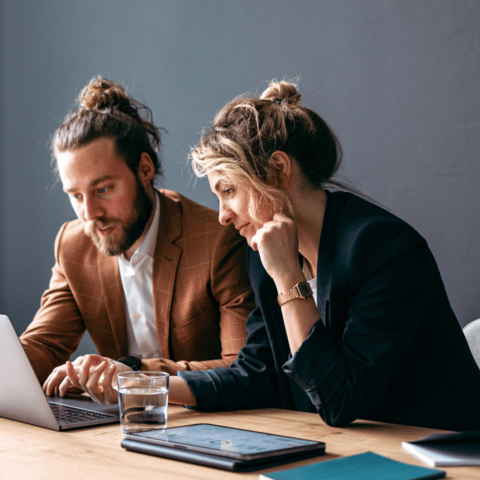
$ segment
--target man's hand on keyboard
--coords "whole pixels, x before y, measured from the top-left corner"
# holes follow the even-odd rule
[[[76,391],[84,391],[90,395],[99,404],[114,403],[118,402],[118,395],[116,389],[116,373],[127,371],[132,371],[130,367],[106,357],[102,357],[97,355],[88,355],[86,356],[77,358],[74,362],[66,362],[66,364],[56,368],[44,383],[43,388],[47,395],[51,395],[57,390],[62,398],[66,393]]]
[[[72,385],[68,378],[66,367],[66,364],[55,367],[51,373],[45,381],[43,385],[43,391],[48,395],[52,395],[57,392],[60,392],[60,386],[64,381],[62,390],[63,392],[63,396],[67,393],[80,393],[84,391]],[[80,355],[72,364],[75,368],[79,368],[82,364],[85,357]]]

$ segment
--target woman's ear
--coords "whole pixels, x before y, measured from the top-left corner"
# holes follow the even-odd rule
[[[272,175],[271,181],[274,186],[279,187],[286,188],[289,182],[291,174],[291,160],[289,156],[283,151],[277,150],[271,155],[270,160],[270,164]]]

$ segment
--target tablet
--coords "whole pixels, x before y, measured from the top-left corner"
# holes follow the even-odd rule
[[[122,445],[129,450],[220,468],[231,470],[244,471],[267,467],[323,454],[325,450],[325,444],[321,442],[240,429],[208,424],[194,424],[185,426],[169,428],[162,431],[149,431],[126,435]]]

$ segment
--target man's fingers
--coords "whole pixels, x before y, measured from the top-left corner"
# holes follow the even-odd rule
[[[103,361],[108,360],[106,357],[102,357],[98,355],[93,354],[89,354],[84,357],[84,362],[88,357],[89,362],[91,368],[100,365]]]
[[[47,392],[48,390],[49,384],[51,379],[55,373],[57,369],[56,367],[50,374],[45,381],[42,387],[44,392],[48,394]]]
[[[114,374],[116,370],[116,367],[114,363],[110,364],[108,369],[105,372],[105,374],[103,380],[103,386],[109,385],[111,386],[113,382],[112,382]]]
[[[70,380],[69,377],[65,377],[63,381],[60,384],[58,390],[61,397],[65,396],[65,395],[70,387],[72,385]]]
[[[49,377],[47,377],[47,378],[42,386],[43,391],[46,393],[47,391],[49,379]]]
[[[78,379],[80,386],[83,390],[87,391],[87,389],[86,385],[90,375],[90,357],[86,356],[83,361],[82,365],[79,369]]]
[[[113,386],[113,381],[114,375],[116,371],[116,366],[113,364],[111,364],[105,373],[103,383],[103,387],[104,399],[105,403],[112,404],[118,402],[118,394],[117,390]]]
[[[67,361],[66,366],[66,372],[71,383],[74,386],[81,389],[82,388],[79,379],[78,375],[72,363]]]
[[[108,367],[109,363],[105,361],[91,371],[90,376],[86,384],[86,390],[90,395],[97,403],[104,404],[105,402],[103,392],[103,388],[100,379],[101,376],[105,371]]]
[[[53,395],[57,386],[61,383],[66,376],[65,367],[61,366],[62,367],[56,367],[52,372],[44,383],[43,388],[44,392],[48,395]]]
[[[68,362],[64,365],[55,368],[47,378],[42,386],[43,391],[48,395],[53,395],[57,389],[61,392],[62,396],[70,389],[74,387],[81,390],[86,390],[85,386],[89,379],[90,369],[103,363],[105,359],[97,355],[88,355],[77,357],[74,362]],[[70,381],[64,381],[67,376]]]
[[[85,358],[85,356],[79,356],[72,362],[74,366],[80,366],[83,362]]]

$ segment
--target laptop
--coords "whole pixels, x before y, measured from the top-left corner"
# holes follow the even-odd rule
[[[63,398],[56,396],[46,396],[25,353],[11,322],[7,316],[0,314],[0,366],[0,417],[6,418],[54,430],[64,430],[90,426],[94,426],[119,422],[119,410],[118,405],[100,405],[84,395],[68,395]]]

